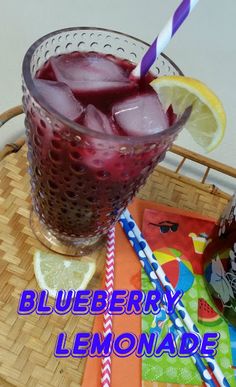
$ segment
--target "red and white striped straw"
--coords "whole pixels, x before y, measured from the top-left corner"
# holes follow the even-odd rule
[[[115,245],[115,226],[109,232],[107,242],[106,258],[105,279],[105,289],[110,296],[113,291],[114,283],[114,267]],[[101,387],[109,387],[111,382],[111,357],[109,356],[102,359],[101,382]],[[106,312],[105,312],[104,316],[103,329],[103,334],[105,338],[108,333],[112,333],[112,315]]]
[[[168,44],[172,38],[184,21],[189,15],[199,0],[183,0],[166,24],[152,44],[147,51],[139,63],[136,67],[131,74],[133,78],[139,78],[145,75],[164,49]]]

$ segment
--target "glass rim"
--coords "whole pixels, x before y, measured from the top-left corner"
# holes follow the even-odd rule
[[[61,32],[85,30],[93,30],[110,32],[130,38],[138,42],[144,44],[147,48],[151,46],[142,40],[131,35],[114,30],[98,27],[80,26],[82,27],[69,27],[53,31],[36,40],[28,49],[24,57],[22,65],[22,72],[23,80],[31,96],[46,112],[52,115],[61,123],[66,126],[76,130],[81,133],[104,140],[109,141],[109,140],[118,143],[129,143],[133,145],[143,143],[155,142],[165,136],[171,135],[173,133],[179,128],[185,124],[191,113],[191,107],[187,108],[175,123],[161,132],[158,132],[154,134],[141,136],[121,136],[113,134],[107,134],[98,132],[88,128],[69,119],[59,112],[52,108],[40,94],[35,86],[33,79],[31,75],[30,66],[31,59],[35,51],[43,41]],[[177,65],[165,54],[161,52],[160,56],[169,62],[182,77],[184,75]]]

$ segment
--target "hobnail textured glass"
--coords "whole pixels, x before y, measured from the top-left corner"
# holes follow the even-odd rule
[[[132,37],[117,32],[96,28],[71,28],[52,33],[40,39],[30,47],[24,59],[23,66],[23,103],[26,116],[25,121],[28,143],[28,156],[31,181],[34,214],[32,223],[36,233],[43,243],[55,250],[77,254],[82,251],[84,246],[94,245],[109,229],[117,220],[121,213],[158,162],[164,158],[166,152],[176,137],[187,117],[186,112],[176,124],[161,134],[139,137],[123,137],[101,134],[85,128],[67,119],[49,107],[40,96],[34,86],[32,79],[39,68],[52,56],[75,51],[95,51],[129,60],[137,63],[147,49],[147,44]],[[182,74],[170,59],[162,55],[150,69],[155,75]],[[64,244],[66,250],[61,249]]]

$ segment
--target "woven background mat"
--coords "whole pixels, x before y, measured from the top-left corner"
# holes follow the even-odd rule
[[[35,249],[42,249],[42,245],[35,238],[29,226],[30,201],[29,192],[29,181],[27,173],[26,145],[18,153],[9,155],[0,163],[0,386],[29,386],[46,387],[55,386],[72,387],[79,386],[82,378],[85,361],[71,358],[59,360],[53,356],[54,347],[58,333],[66,330],[68,338],[68,345],[72,346],[73,335],[79,331],[90,331],[93,323],[93,318],[90,314],[82,317],[68,315],[60,316],[53,314],[49,316],[40,316],[36,315],[18,316],[17,309],[20,294],[25,288],[38,289],[34,276],[32,260]],[[138,196],[189,210],[194,210],[210,216],[215,216],[221,213],[227,202],[227,196],[210,193],[198,184],[194,183],[171,172],[162,167],[158,167],[154,172]],[[98,258],[97,272],[91,283],[92,288],[99,288],[101,274],[104,262],[103,253]]]

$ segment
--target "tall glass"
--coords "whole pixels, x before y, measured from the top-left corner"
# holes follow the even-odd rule
[[[71,121],[50,107],[39,94],[33,83],[33,79],[38,69],[52,56],[75,51],[95,51],[129,60],[136,63],[140,60],[147,49],[148,45],[142,41],[118,32],[97,28],[70,28],[50,33],[37,41],[28,49],[23,62],[23,103],[26,116],[25,121],[28,143],[28,156],[31,181],[33,207],[31,222],[34,231],[40,240],[53,250],[74,255],[82,254],[89,249],[93,249],[99,244],[110,228],[118,219],[121,213],[139,189],[158,162],[163,159],[167,150],[171,145],[188,117],[189,111],[184,112],[174,125],[161,133],[139,137],[128,137],[104,134],[96,132]],[[154,75],[165,75],[182,74],[177,66],[163,54],[156,63],[152,66],[151,70]]]

